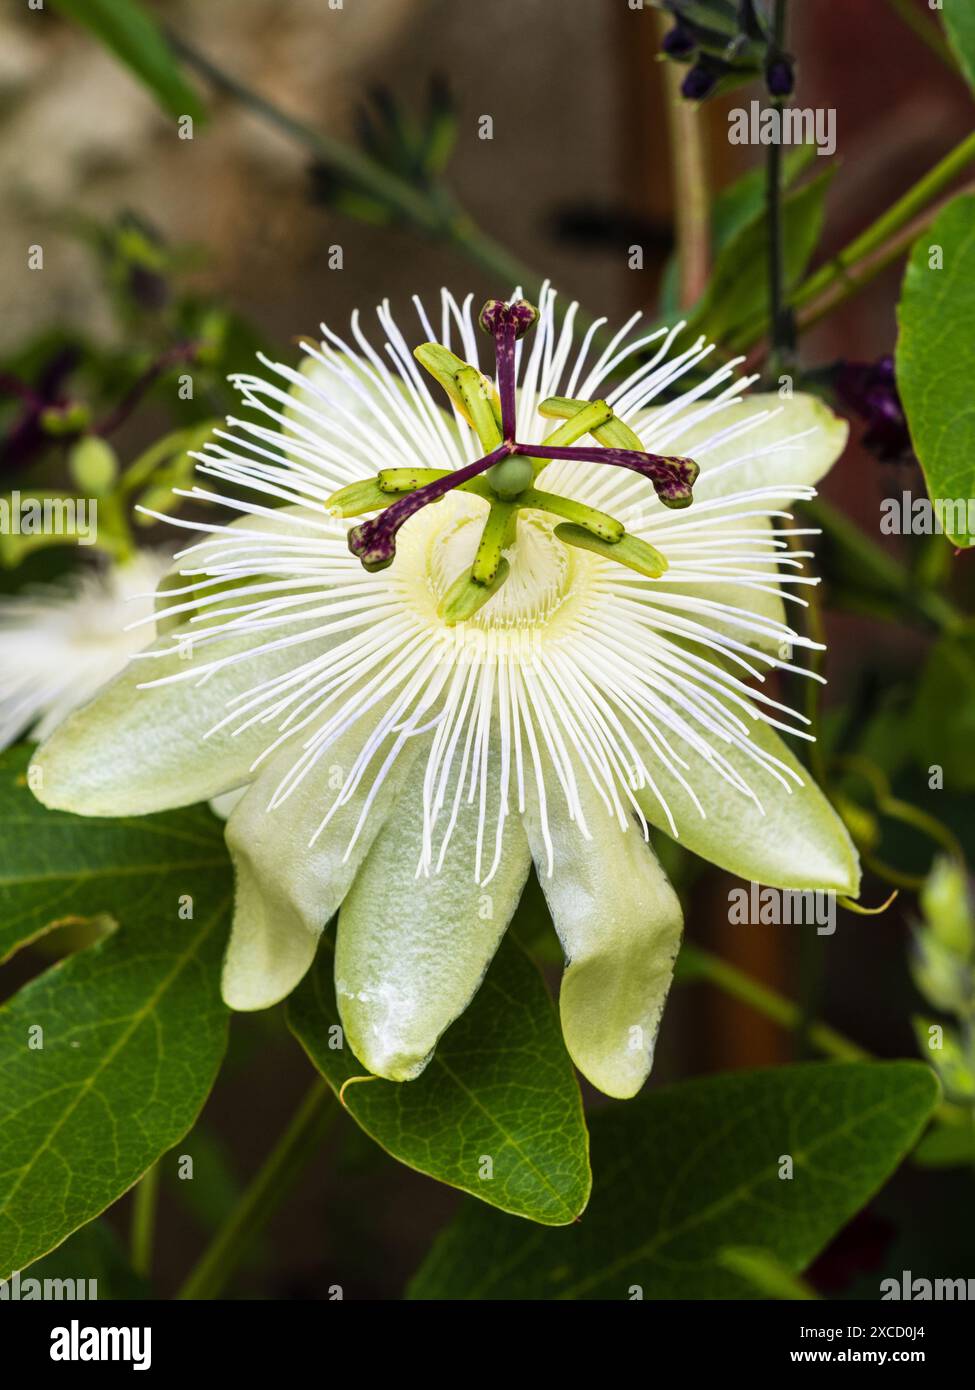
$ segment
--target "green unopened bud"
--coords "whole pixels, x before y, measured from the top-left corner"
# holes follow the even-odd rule
[[[971,1054],[971,1045],[966,1046],[966,1041],[957,1029],[922,1017],[916,1017],[912,1020],[920,1052],[938,1074],[948,1100],[970,1105],[975,1098],[975,1058]]]
[[[80,433],[91,424],[91,413],[88,406],[80,402],[75,402],[64,406],[49,406],[40,413],[39,422],[42,429],[46,434],[56,437],[62,437]]]
[[[555,535],[565,543],[590,551],[606,559],[613,560],[650,579],[659,578],[668,568],[668,563],[664,556],[651,545],[628,533],[624,533],[618,542],[609,542],[601,539],[582,526],[569,523],[556,526]]]
[[[975,948],[975,928],[964,868],[956,861],[943,856],[935,862],[919,894],[919,900],[926,924],[938,941],[949,950],[963,957],[970,956]]]
[[[510,568],[508,562],[502,557],[499,561],[493,578],[487,585],[474,579],[472,570],[467,570],[453,583],[441,602],[438,611],[441,618],[449,627],[468,620],[489,601],[507,579]]]
[[[970,1010],[975,999],[975,979],[968,961],[949,950],[927,929],[915,929],[910,966],[913,979],[920,993],[935,1007],[947,1013],[962,1015]]]
[[[881,838],[881,831],[877,818],[872,812],[839,791],[834,798],[834,804],[858,849],[868,852],[876,848]]]
[[[97,435],[83,437],[72,446],[68,458],[68,466],[72,479],[83,492],[98,496],[104,495],[111,489],[119,474],[119,462],[115,451],[107,441]]]

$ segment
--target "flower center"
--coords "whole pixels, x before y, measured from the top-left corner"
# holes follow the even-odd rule
[[[516,542],[503,552],[510,567],[506,581],[469,620],[477,627],[499,629],[537,627],[547,624],[576,586],[578,565],[575,557],[554,534],[554,526],[541,515],[528,513],[521,518]],[[473,564],[480,538],[483,518],[473,511],[454,519],[433,537],[428,554],[429,578],[438,602],[444,598],[456,580]]]
[[[483,529],[483,511],[473,499],[455,495],[421,516],[403,536],[391,575],[405,600],[419,614],[426,625],[436,628],[452,645],[454,641],[467,645],[476,633],[480,638],[469,650],[476,655],[484,642],[501,642],[491,648],[495,655],[516,655],[526,636],[554,635],[592,596],[590,577],[598,567],[596,556],[565,544],[555,535],[556,518],[528,510],[521,513],[515,541],[503,550],[508,569],[505,582],[459,626],[443,620],[444,599],[473,563]]]

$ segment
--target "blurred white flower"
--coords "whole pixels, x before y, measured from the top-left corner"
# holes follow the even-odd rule
[[[123,669],[131,655],[151,642],[154,629],[144,622],[133,629],[129,625],[152,615],[155,589],[172,561],[166,551],[139,551],[131,561],[100,570],[86,569],[54,583],[12,596],[0,596],[0,749],[25,734],[42,741],[72,712],[84,704],[110,679]]]

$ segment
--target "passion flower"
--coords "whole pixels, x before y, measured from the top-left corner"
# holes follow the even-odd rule
[[[226,824],[238,891],[222,986],[232,1008],[262,1009],[285,997],[310,967],[322,929],[337,912],[335,986],[347,1041],[366,1069],[402,1081],[421,1073],[441,1034],[476,992],[535,865],[567,958],[559,1002],[566,1044],[580,1071],[609,1095],[632,1096],[647,1076],[682,927],[680,904],[649,843],[655,828],[728,871],[774,886],[857,892],[857,860],[844,827],[775,731],[804,735],[802,720],[765,690],[765,676],[806,643],[786,617],[811,579],[784,537],[789,501],[808,496],[844,446],[847,427],[815,398],[743,397],[732,364],[701,372],[711,348],[702,340],[672,355],[677,330],[639,333],[635,317],[605,341],[600,320],[577,341],[574,304],[558,319],[547,287],[538,307],[493,300],[478,317],[444,292],[438,331],[419,302],[412,344],[381,305],[379,350],[353,317],[350,342],[324,326],[303,371],[265,361],[267,374],[235,379],[253,418],[230,421],[201,454],[195,496],[236,516],[230,523],[180,521],[202,537],[179,556],[158,597],[159,640],[38,751],[33,782],[45,804],[94,815],[142,814],[244,789]]]

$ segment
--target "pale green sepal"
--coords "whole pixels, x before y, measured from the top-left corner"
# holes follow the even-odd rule
[[[302,739],[285,744],[265,766],[227,820],[226,837],[236,874],[235,913],[223,971],[222,992],[228,1006],[241,1012],[269,1007],[291,991],[309,968],[323,928],[334,915],[402,789],[412,763],[429,738],[407,739],[373,802],[354,847],[349,849],[363,806],[390,747],[386,745],[376,754],[353,794],[312,844],[312,837],[337,796],[367,736],[381,717],[381,711],[370,711],[329,749],[318,766],[275,809],[268,809],[273,795],[300,755]]]
[[[335,967],[336,995],[348,1043],[362,1064],[372,1073],[397,1081],[411,1080],[423,1071],[441,1034],[465,1008],[477,990],[516,907],[531,865],[525,831],[516,815],[506,821],[500,862],[492,881],[482,886],[475,881],[478,798],[468,803],[466,786],[443,868],[427,877],[416,877],[423,831],[422,801],[425,761],[415,763],[397,807],[373,846],[340,910]],[[493,862],[499,791],[490,784],[487,796],[483,875]],[[452,806],[456,783],[450,783],[446,806]],[[435,864],[441,838],[435,838]]]
[[[697,795],[707,816],[702,818],[689,795],[636,732],[629,729],[670,808],[678,829],[677,842],[701,857],[746,880],[780,888],[829,890],[854,898],[860,889],[859,859],[848,832],[825,796],[777,734],[759,718],[750,725],[752,743],[779,759],[802,777],[803,786],[789,780],[790,792],[739,749],[704,732],[703,736],[755,793],[765,813],[743,792],[728,783],[702,756],[678,736],[666,733],[688,765],[681,773]],[[668,834],[673,833],[660,803],[649,787],[634,792],[648,821]]]
[[[174,640],[185,631],[188,641],[194,630],[183,627],[157,641],[147,650],[167,653],[155,659],[135,659],[86,705],[71,715],[39,749],[32,760],[32,788],[43,805],[84,815],[105,816],[143,815],[209,799],[250,781],[253,762],[275,735],[271,727],[257,723],[235,738],[229,726],[205,737],[233,708],[231,700],[300,663],[326,653],[330,644],[320,635],[250,660],[246,654],[270,639],[265,632],[231,637],[201,648],[197,664],[230,656],[243,656],[203,680],[185,674],[195,669],[189,644],[183,654],[174,649]],[[316,629],[313,621],[273,630],[274,640]],[[141,690],[139,685],[169,676],[184,676],[179,680]]]
[[[582,1074],[603,1093],[623,1100],[637,1093],[651,1070],[655,1042],[680,943],[683,921],[679,900],[636,822],[629,816],[625,832],[593,788],[584,770],[577,765],[576,776],[590,839],[586,840],[577,824],[569,819],[564,800],[559,794],[549,798],[548,820],[553,852],[553,873],[548,877],[547,851],[535,805],[529,804],[525,824],[541,884],[567,961],[559,998],[563,1034],[569,1054]]]

